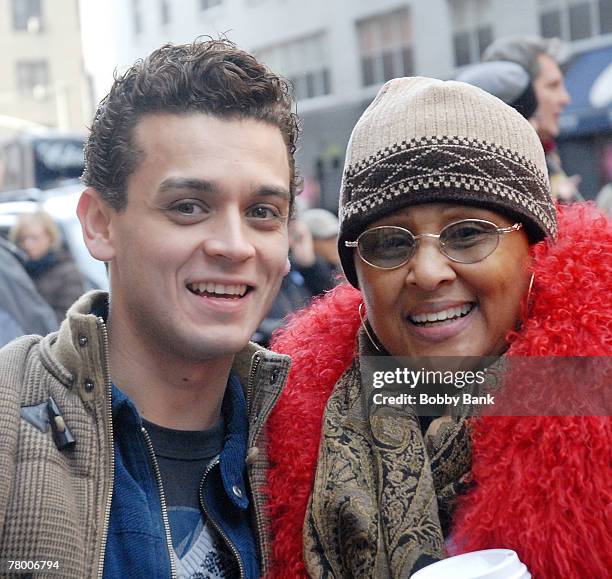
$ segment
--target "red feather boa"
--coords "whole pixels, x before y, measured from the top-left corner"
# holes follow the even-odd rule
[[[476,487],[462,499],[455,520],[455,538],[464,551],[495,547],[514,548],[536,579],[607,577],[612,568],[610,419],[594,417],[539,417],[517,418],[490,417],[475,421],[472,428],[473,449],[472,472]],[[268,423],[271,467],[268,479],[269,506],[273,533],[273,568],[270,578],[307,577],[302,558],[302,528],[314,476],[320,438],[323,410],[335,383],[353,359],[359,323],[358,306],[361,301],[360,292],[345,284],[313,302],[311,307],[295,315],[287,327],[272,341],[274,350],[292,355],[293,361],[288,383]],[[587,204],[559,209],[559,237],[555,245],[544,242],[534,246],[535,300],[520,333],[511,335],[509,355],[526,356],[612,355],[612,312],[610,305],[612,270],[612,227],[608,220]]]

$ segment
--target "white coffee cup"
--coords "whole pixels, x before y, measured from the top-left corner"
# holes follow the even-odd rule
[[[506,549],[491,549],[467,553],[442,560],[420,570],[411,576],[412,579],[530,579],[531,575],[526,566],[520,560],[515,551]]]

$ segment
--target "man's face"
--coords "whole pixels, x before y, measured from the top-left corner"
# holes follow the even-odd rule
[[[540,71],[533,84],[538,104],[535,116],[536,120],[535,127],[540,138],[544,142],[556,138],[559,133],[559,117],[563,110],[570,102],[570,97],[565,87],[563,76],[559,67],[553,58],[545,54],[539,54],[538,59]]]
[[[111,333],[116,324],[128,325],[127,331],[165,353],[196,361],[233,355],[245,346],[272,304],[288,266],[288,226],[290,173],[287,150],[278,127],[254,120],[226,120],[198,113],[183,115],[163,114],[146,116],[137,124],[133,139],[144,157],[127,182],[127,207],[123,212],[110,212],[109,237],[115,255],[110,261],[111,289]]]

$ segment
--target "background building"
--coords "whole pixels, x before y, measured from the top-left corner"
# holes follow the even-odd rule
[[[110,86],[114,66],[120,71],[166,41],[188,42],[200,35],[225,35],[244,48],[255,53],[273,69],[292,80],[304,129],[298,159],[300,170],[305,179],[304,201],[335,210],[346,145],[353,125],[385,79],[414,74],[450,79],[459,67],[478,61],[482,52],[494,39],[509,35],[560,36],[568,41],[574,54],[602,53],[597,64],[612,62],[612,6],[612,0],[376,0],[150,0],[108,0],[102,4],[83,1],[83,40],[88,71],[93,75],[96,100],[102,97]],[[612,108],[603,96],[595,107],[588,97],[579,100],[579,92],[589,91],[599,72],[586,88],[582,77],[575,83],[570,69],[567,86],[580,109],[570,107],[563,121],[564,132],[559,143],[566,169],[583,174],[583,192],[591,198],[608,178],[602,172],[602,158],[612,170]],[[594,110],[606,121],[585,128],[583,118]],[[612,88],[603,87],[600,93],[612,95]]]
[[[37,124],[65,131],[83,132],[91,114],[91,101],[89,88],[84,71],[78,0],[0,0],[0,52],[3,56],[0,60],[0,121],[0,135],[9,129],[32,124]],[[16,118],[26,122],[12,121]]]

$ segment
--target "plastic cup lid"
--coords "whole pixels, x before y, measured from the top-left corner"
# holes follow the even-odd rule
[[[455,579],[530,579],[531,575],[524,564],[520,561],[515,551],[506,549],[493,549],[473,552],[445,559],[422,569],[412,575],[412,579],[447,579],[451,577]]]

